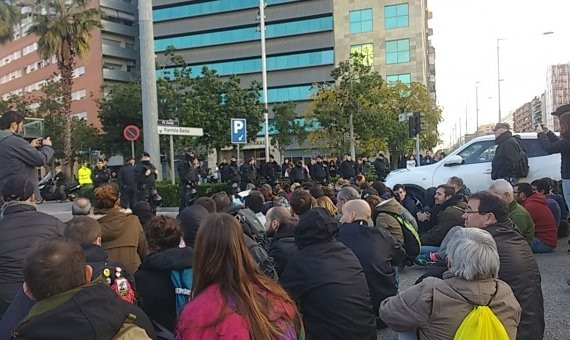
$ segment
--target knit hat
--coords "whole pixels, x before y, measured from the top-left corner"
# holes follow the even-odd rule
[[[27,177],[20,174],[14,174],[6,179],[3,186],[1,190],[3,201],[24,201],[29,200],[35,191],[34,184]]]

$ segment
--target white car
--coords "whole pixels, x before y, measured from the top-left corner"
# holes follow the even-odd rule
[[[397,184],[403,184],[411,195],[423,202],[425,189],[446,183],[450,177],[455,176],[462,178],[466,186],[473,192],[487,190],[491,182],[491,169],[496,147],[494,135],[486,135],[474,139],[463,145],[435,164],[405,169],[394,170],[388,175],[385,182],[387,186],[392,187]],[[548,177],[557,180],[561,179],[560,173],[561,159],[560,153],[549,155],[542,147],[538,141],[536,133],[519,133],[523,148],[527,154],[529,162],[529,175],[525,178],[519,179],[519,181],[529,183],[537,179]]]

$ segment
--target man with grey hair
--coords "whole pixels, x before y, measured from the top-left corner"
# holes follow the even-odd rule
[[[340,213],[341,213],[343,204],[351,200],[359,199],[360,195],[356,189],[351,186],[346,186],[342,188],[341,188],[337,195],[337,208]]]
[[[433,278],[427,278],[420,283],[411,287],[394,297],[388,298],[382,302],[379,311],[379,315],[386,324],[396,331],[408,333],[413,332],[415,340],[416,328],[420,334],[419,339],[451,339],[467,315],[473,310],[473,306],[488,306],[501,322],[511,340],[517,336],[517,329],[521,316],[521,307],[508,284],[497,278],[499,270],[500,262],[496,244],[492,236],[486,231],[479,229],[461,229],[456,232],[449,245],[449,270],[444,274],[443,279]],[[431,310],[438,310],[438,313],[432,313]]]
[[[72,207],[72,215],[75,216],[87,216],[91,215],[91,209],[92,207],[90,202],[88,198],[82,197],[78,197],[78,198],[74,200]]]
[[[535,225],[528,211],[521,205],[517,201],[514,196],[514,191],[512,185],[507,181],[503,179],[498,179],[493,181],[492,182],[489,191],[498,195],[508,204],[509,210],[509,217],[518,230],[526,240],[529,245],[531,245],[535,234]]]

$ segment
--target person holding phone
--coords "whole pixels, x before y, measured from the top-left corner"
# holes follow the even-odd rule
[[[17,174],[25,176],[34,186],[36,193],[38,185],[37,168],[45,165],[52,159],[54,152],[50,137],[35,139],[28,143],[22,136],[24,115],[17,111],[12,110],[4,113],[0,119],[0,165],[0,189],[10,177]]]

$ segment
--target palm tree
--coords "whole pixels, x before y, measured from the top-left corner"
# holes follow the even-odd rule
[[[105,15],[99,8],[88,8],[90,0],[41,0],[33,13],[33,24],[28,33],[34,33],[39,37],[38,44],[38,54],[46,60],[55,55],[57,62],[57,67],[61,77],[62,103],[62,113],[64,120],[64,133],[63,150],[65,161],[72,167],[72,149],[71,145],[72,129],[71,103],[72,99],[73,72],[77,58],[85,60],[88,55],[90,47],[89,42],[93,29],[101,28],[101,18]]]
[[[1,43],[7,40],[11,40],[13,36],[13,29],[18,23],[20,19],[20,9],[9,0],[0,0],[0,43]]]

